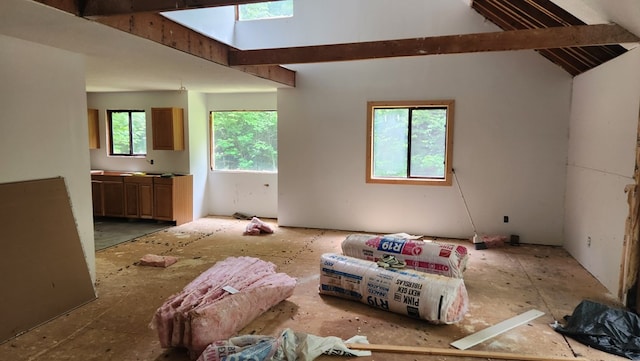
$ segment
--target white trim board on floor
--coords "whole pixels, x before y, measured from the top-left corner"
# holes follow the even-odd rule
[[[453,342],[449,345],[461,350],[465,350],[482,342],[530,321],[543,315],[544,315],[544,312],[533,309],[519,315],[506,320],[475,333]]]

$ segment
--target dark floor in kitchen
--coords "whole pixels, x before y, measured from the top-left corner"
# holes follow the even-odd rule
[[[171,222],[154,220],[138,219],[114,218],[105,217],[94,217],[94,238],[96,252],[130,240],[136,238],[155,232],[171,227],[175,223]]]

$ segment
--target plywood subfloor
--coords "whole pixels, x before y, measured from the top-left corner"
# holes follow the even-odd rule
[[[527,245],[480,250],[465,242],[471,253],[465,279],[470,301],[469,312],[461,323],[453,325],[436,325],[375,309],[362,304],[317,294],[320,254],[327,252],[340,253],[340,244],[349,232],[316,229],[278,228],[273,220],[265,220],[275,227],[275,234],[260,236],[242,236],[247,220],[210,217],[176,227],[98,252],[96,256],[98,299],[0,346],[0,360],[131,360],[180,361],[190,359],[181,349],[161,349],[155,331],[148,328],[152,315],[168,296],[176,292],[213,264],[230,256],[248,255],[270,261],[278,265],[278,270],[299,279],[294,295],[261,316],[240,332],[277,336],[285,327],[321,336],[337,336],[345,339],[357,334],[366,335],[371,343],[449,348],[449,343],[531,309],[542,310],[545,315],[471,348],[479,350],[568,357],[578,353],[590,360],[625,360],[587,347],[554,332],[548,325],[570,313],[581,300],[588,299],[614,306],[616,302],[610,293],[561,248]],[[136,266],[137,260],[146,253],[178,256],[179,262],[166,269]],[[374,353],[358,360],[477,360],[469,358]],[[319,360],[346,360],[341,357],[322,356]]]

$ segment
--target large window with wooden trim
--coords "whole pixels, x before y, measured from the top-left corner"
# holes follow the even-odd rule
[[[277,1],[269,1],[237,5],[237,10],[236,12],[237,20],[242,21],[251,20],[270,19],[288,17],[293,16],[293,0],[281,0]]]
[[[107,110],[109,141],[109,154],[116,156],[142,156],[146,155],[147,148],[146,125],[146,114],[144,110]]]
[[[214,111],[210,113],[211,145],[211,169],[225,171],[244,171],[277,172],[277,111],[269,110],[267,111]]]
[[[367,183],[412,184],[429,185],[452,185],[452,167],[454,106],[454,100],[429,101],[373,101],[367,103],[367,137],[367,170],[366,179]]]

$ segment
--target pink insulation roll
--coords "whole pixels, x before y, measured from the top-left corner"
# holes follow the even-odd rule
[[[275,264],[250,257],[230,257],[217,263],[184,287],[182,291],[169,297],[162,306],[158,308],[152,319],[151,327],[156,329],[162,347],[183,347],[189,349],[191,355],[194,359],[212,342],[229,338],[271,307],[292,295],[297,281],[283,273],[275,273]]]
[[[381,268],[374,262],[336,254],[327,253],[321,256],[319,293],[357,301],[383,310],[405,315],[437,324],[451,324],[462,320],[468,309],[468,296],[463,280],[459,278],[453,278],[405,269]]]
[[[459,245],[407,239],[389,236],[384,236],[365,234],[350,234],[342,243],[342,253],[348,256],[376,262],[386,255],[393,255],[399,260],[406,262],[406,268],[428,273],[443,275],[449,277],[462,278],[468,259],[468,253],[466,247]]]

